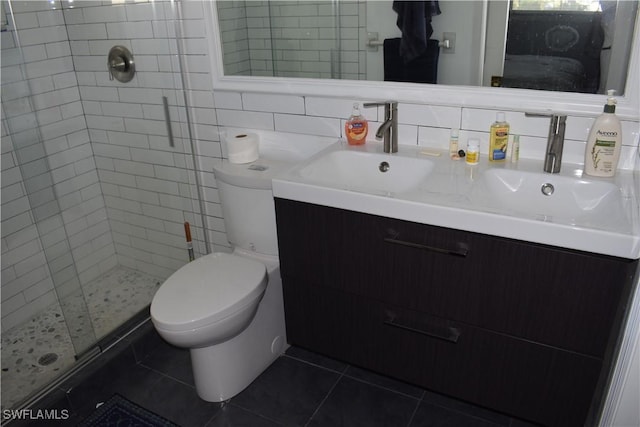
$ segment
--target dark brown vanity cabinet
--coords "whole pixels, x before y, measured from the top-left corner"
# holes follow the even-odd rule
[[[544,425],[580,426],[591,421],[601,395],[638,262],[376,216],[276,198],[280,260],[284,291],[287,332],[290,343],[470,402]]]

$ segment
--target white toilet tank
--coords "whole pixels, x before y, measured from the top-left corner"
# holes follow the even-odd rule
[[[271,181],[274,176],[291,166],[291,163],[268,159],[259,159],[254,162],[245,164],[233,164],[225,161],[213,167],[221,200],[225,226],[228,239],[232,246],[268,255],[278,255],[275,212]]]

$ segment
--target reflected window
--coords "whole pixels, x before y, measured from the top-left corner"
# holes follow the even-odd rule
[[[512,10],[533,10],[574,11],[590,11],[592,12],[601,11],[600,0],[513,0],[511,4],[512,6]]]

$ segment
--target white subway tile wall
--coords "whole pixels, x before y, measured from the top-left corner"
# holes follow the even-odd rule
[[[366,23],[365,2],[361,0],[339,2],[333,5],[324,2],[310,1],[286,1],[258,1],[226,1],[217,3],[226,75],[237,75],[321,78],[345,78],[355,80],[366,79],[366,58],[363,54],[366,48]],[[349,22],[349,27],[337,33],[336,28]],[[335,17],[335,7],[339,8],[339,18]]]
[[[48,181],[40,171],[45,167],[43,150],[31,146],[34,122],[25,95],[26,85],[21,80],[19,55],[9,32],[2,32],[3,129],[2,136],[2,330],[51,303],[54,297],[47,282],[44,250],[61,251],[65,228],[83,282],[117,263],[164,277],[186,262],[182,220],[191,221],[197,255],[205,253],[193,170],[182,90],[186,93],[206,223],[205,228],[214,250],[229,251],[216,182],[211,167],[223,157],[219,133],[226,127],[340,137],[354,100],[319,96],[275,95],[215,90],[209,71],[208,38],[201,1],[182,2],[178,30],[170,18],[176,14],[170,2],[129,1],[112,4],[103,2],[76,2],[76,8],[63,10],[67,32],[61,24],[58,12],[50,14],[45,2],[21,2],[16,17],[26,24],[23,54],[28,59],[30,74],[29,84],[40,125],[47,130],[44,148],[53,169]],[[273,38],[280,45],[288,33],[302,44],[318,44],[296,29],[304,18],[303,3],[281,2],[273,11],[258,2],[223,2],[219,7],[226,59],[234,55],[236,73],[247,74],[259,65],[266,72],[274,68],[270,55],[261,54]],[[469,137],[480,137],[482,154],[488,152],[488,130],[497,110],[403,103],[399,104],[400,132],[402,142],[447,149],[450,128],[459,127],[462,147]],[[513,132],[521,135],[521,157],[542,159],[548,126],[546,119],[524,117],[524,111],[506,111]],[[105,68],[107,50],[114,44],[126,45],[134,53],[139,74],[128,84],[111,81]],[[572,116],[567,119],[567,138],[564,155],[568,162],[582,163],[586,136],[593,119]],[[639,136],[638,122],[625,120],[621,168],[640,169],[637,153]],[[40,223],[40,237],[34,228],[34,215],[46,215],[55,182],[63,212]],[[278,34],[250,33],[237,19],[265,21],[269,15],[278,28]],[[310,60],[313,72],[325,73],[315,56],[304,56],[293,49],[278,55],[300,64]],[[161,97],[169,100],[175,148],[169,147]],[[329,37],[323,31],[334,24],[326,21],[327,12],[314,9],[312,13],[318,36]],[[49,263],[57,277],[69,277],[69,256]],[[381,117],[381,108],[362,109],[371,122],[370,142]],[[35,192],[38,205],[31,213],[25,189]],[[30,162],[22,177],[16,163],[19,156]],[[353,13],[360,16],[361,2],[353,1]],[[364,68],[359,66],[351,78],[359,78]],[[21,130],[8,133],[9,124]],[[360,56],[347,53],[349,61]],[[356,34],[343,34],[343,41]],[[21,148],[13,152],[12,143]]]

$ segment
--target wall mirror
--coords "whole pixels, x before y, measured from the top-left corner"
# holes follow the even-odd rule
[[[374,98],[389,93],[389,98],[434,102],[487,106],[486,95],[515,93],[532,101],[530,108],[544,110],[559,109],[558,92],[563,92],[563,111],[577,113],[595,111],[591,104],[602,100],[590,94],[604,93],[609,88],[616,89],[618,96],[623,95],[621,110],[630,102],[627,112],[636,118],[637,88],[637,48],[633,46],[637,26],[638,0],[549,0],[544,2],[533,0],[439,0],[439,14],[431,16],[432,42],[437,43],[437,84],[429,86],[429,96],[415,94],[416,83],[430,83],[408,79],[386,79],[385,51],[390,40],[403,36],[396,23],[398,16],[391,0],[244,1],[218,0],[210,9],[214,41],[219,50],[213,54],[217,74],[216,82],[229,89],[235,87],[241,90],[278,91],[301,93],[347,96],[352,92],[361,98],[367,96],[362,90],[371,89]],[[405,60],[395,58],[394,65],[401,66]]]

